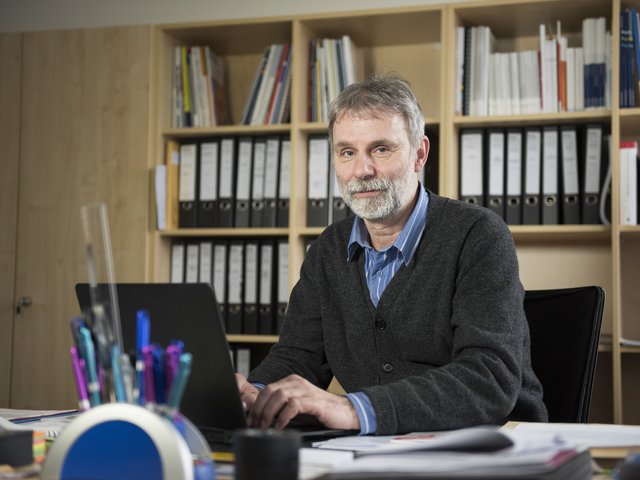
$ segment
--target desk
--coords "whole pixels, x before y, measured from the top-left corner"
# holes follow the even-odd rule
[[[230,470],[229,464],[225,463],[216,463],[217,475],[215,480],[233,480],[233,476]],[[299,480],[309,480],[315,477],[312,474],[313,471],[301,464],[300,469]],[[7,466],[0,466],[0,478],[2,478],[1,474],[11,472],[25,472],[32,467],[13,469]],[[612,478],[609,474],[594,473],[592,480],[607,480]],[[40,478],[37,473],[32,476],[22,478],[30,478],[37,480]]]
[[[597,433],[602,431],[602,429],[615,431],[618,430],[627,430],[632,434],[640,433],[640,427],[628,427],[612,425],[599,425],[569,424],[564,426],[561,424],[542,424],[508,423],[503,428],[512,430],[516,428],[520,429],[530,425],[537,425],[541,428],[546,429],[566,429],[568,435],[575,430],[588,429],[593,430]],[[607,468],[613,467],[621,461],[630,451],[640,451],[640,441],[637,445],[620,448],[618,447],[595,447],[590,449],[592,456],[598,465]],[[301,454],[300,471],[299,479],[304,480],[312,479],[323,473],[323,471],[319,471],[316,465],[310,465],[305,462],[305,456]],[[219,473],[217,478],[224,479],[232,479],[231,467],[227,464],[222,463],[217,463]],[[222,460],[230,460],[229,454],[221,456],[218,454],[213,458],[218,462]],[[607,474],[594,473],[593,478],[600,479],[610,478]],[[302,449],[317,452],[322,451],[319,449]],[[327,467],[324,472],[330,471]]]
[[[299,471],[299,480],[310,480],[315,479],[329,472],[329,469],[320,469],[317,464],[310,465],[301,460]],[[232,462],[216,462],[217,474],[217,480],[233,480],[233,469]],[[596,469],[599,467],[606,467],[598,461],[594,463],[594,472],[592,478],[594,480],[604,480],[612,478],[609,472],[614,468],[619,460],[618,458],[616,461],[611,463],[604,472],[600,473]],[[306,451],[319,449],[312,449],[306,448],[301,450],[301,459],[303,459]],[[332,453],[343,453],[341,452],[333,451]]]

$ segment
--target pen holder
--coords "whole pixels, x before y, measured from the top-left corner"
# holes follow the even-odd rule
[[[130,479],[151,478],[156,479],[215,480],[215,468],[208,445],[196,427],[187,419],[179,414],[175,423],[146,408],[130,404],[112,403],[93,408],[82,414],[66,427],[53,444],[44,463],[41,478],[45,480],[56,479]]]

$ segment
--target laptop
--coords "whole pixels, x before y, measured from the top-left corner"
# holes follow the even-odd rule
[[[135,355],[136,341],[136,312],[142,308],[149,312],[151,341],[165,347],[174,339],[182,340],[186,350],[193,355],[192,369],[180,408],[181,412],[199,429],[212,448],[219,450],[231,445],[234,430],[246,428],[247,422],[237,386],[228,343],[213,289],[210,284],[118,283],[116,287],[119,307],[124,350]],[[297,422],[294,428],[300,430],[304,443],[340,436],[357,434],[357,431],[326,429]],[[75,289],[81,311],[85,311],[90,305],[89,285],[85,283],[76,285]]]

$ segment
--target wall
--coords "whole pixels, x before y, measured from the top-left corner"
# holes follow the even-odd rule
[[[236,0],[232,1],[214,0],[112,0],[108,1],[86,0],[0,0],[0,32],[18,32],[90,27],[167,23],[202,20],[241,18],[344,11],[391,7],[421,5],[433,3],[452,3],[459,0],[298,0]]]

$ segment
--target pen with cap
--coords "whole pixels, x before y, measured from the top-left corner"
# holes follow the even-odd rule
[[[150,330],[149,313],[145,310],[140,310],[137,312],[136,323],[137,327],[136,348],[136,389],[134,389],[136,400],[139,405],[145,405],[145,394],[144,361],[142,352],[143,348],[149,344]]]
[[[165,369],[165,354],[164,350],[160,345],[154,344],[152,353],[153,355],[153,373],[156,402],[160,404],[164,403],[166,399],[166,395],[165,390],[166,386]]]
[[[79,409],[83,411],[90,409],[90,404],[87,391],[86,381],[77,348],[74,346],[70,348],[72,362],[72,366],[78,395]]]
[[[156,403],[154,379],[153,354],[154,347],[151,345],[146,345],[142,347],[142,353],[144,366],[144,370],[143,374],[144,380],[145,404],[148,406],[152,406]]]
[[[85,327],[81,327],[79,330],[81,345],[81,352],[85,362],[88,380],[87,387],[89,395],[90,406],[96,406],[101,404],[100,395],[100,388],[97,371],[94,346],[89,329]]]
[[[184,393],[191,370],[192,361],[193,359],[191,353],[184,353],[180,356],[178,372],[171,387],[171,388],[166,406],[168,410],[167,414],[173,417],[177,412]]]
[[[167,396],[177,375],[179,366],[179,359],[180,355],[179,346],[174,344],[170,344],[166,350],[165,375]]]
[[[115,398],[117,402],[127,402],[128,400],[125,384],[124,377],[122,370],[120,349],[118,344],[113,344],[111,348],[111,354],[110,358],[111,362],[111,369],[115,393]]]

